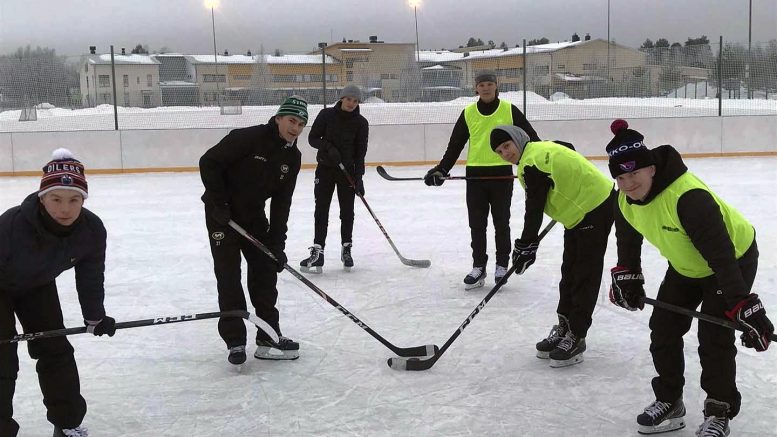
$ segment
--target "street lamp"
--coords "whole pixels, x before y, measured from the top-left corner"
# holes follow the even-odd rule
[[[219,7],[220,0],[205,0],[204,5],[211,10],[212,25],[213,45],[214,54],[215,72],[216,70],[215,78],[217,90],[217,94],[221,93],[220,92],[219,85],[217,51],[216,44],[215,21],[214,13],[214,9]]]
[[[422,0],[409,0],[408,2],[410,6],[414,9],[415,24],[416,42],[416,59],[418,63],[420,60],[420,49],[418,33],[417,14],[417,8],[420,4]]]
[[[752,28],[752,0],[749,0],[749,9],[748,32],[748,50],[747,61],[745,70],[745,74],[747,82],[747,98],[752,99],[751,85],[750,64],[752,59],[751,56],[751,50]]]
[[[610,71],[610,41],[611,43],[610,34],[610,0],[608,0],[607,3],[607,69],[606,67],[607,75],[607,79],[608,89],[609,91]]]

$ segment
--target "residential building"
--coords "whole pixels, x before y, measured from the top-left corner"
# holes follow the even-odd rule
[[[161,105],[161,95],[159,91],[159,61],[148,55],[126,54],[114,55],[114,63],[116,82],[116,105],[127,107],[156,107]],[[80,86],[83,107],[91,107],[103,104],[113,104],[113,86],[112,79],[113,75],[110,54],[98,54],[93,53],[84,57],[80,70]]]

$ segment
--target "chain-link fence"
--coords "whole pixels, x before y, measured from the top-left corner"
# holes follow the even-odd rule
[[[161,129],[246,126],[268,120],[285,97],[296,94],[308,100],[313,117],[320,108],[336,103],[339,91],[348,84],[358,85],[364,92],[362,112],[373,125],[394,124],[454,123],[464,106],[474,100],[474,76],[482,70],[493,70],[497,76],[501,96],[524,110],[530,120],[713,116],[777,114],[777,40],[747,44],[717,41],[700,44],[633,48],[599,39],[527,46],[462,48],[454,50],[418,51],[413,43],[385,43],[372,36],[369,42],[349,41],[330,43],[304,53],[291,54],[255,52],[207,54],[132,54],[119,47],[113,55],[107,50],[79,56],[57,56],[53,50],[25,48],[0,57],[0,132],[126,129]]]

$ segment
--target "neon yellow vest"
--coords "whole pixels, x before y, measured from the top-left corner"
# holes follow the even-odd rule
[[[510,165],[491,149],[490,142],[490,134],[492,129],[500,125],[513,125],[511,103],[500,99],[498,109],[492,115],[484,115],[480,114],[477,108],[477,102],[467,106],[464,111],[465,120],[469,131],[469,145],[466,166],[499,166]]]
[[[619,193],[618,202],[625,219],[641,234],[656,247],[678,273],[691,278],[701,278],[709,276],[714,273],[708,264],[695,247],[680,222],[677,210],[677,202],[683,194],[693,189],[702,189],[710,193],[719,207],[727,230],[735,249],[735,255],[738,260],[752,244],[754,239],[754,230],[751,224],[735,209],[731,207],[719,198],[699,179],[693,174],[687,172],[677,179],[646,205],[629,204],[624,193]]]
[[[526,189],[524,177],[525,166],[533,166],[543,172],[548,174],[553,183],[549,191],[544,210],[547,215],[562,224],[568,229],[572,228],[582,221],[585,215],[594,209],[607,199],[613,188],[613,182],[602,172],[582,155],[566,147],[551,141],[529,142],[518,162],[518,175],[520,184]]]

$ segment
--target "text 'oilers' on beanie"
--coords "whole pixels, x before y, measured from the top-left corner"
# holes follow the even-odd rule
[[[63,148],[55,150],[52,154],[52,160],[43,167],[43,176],[41,180],[38,196],[42,197],[47,193],[56,189],[63,189],[76,191],[82,195],[85,200],[88,196],[88,188],[83,164],[75,158],[70,150]]]
[[[294,116],[300,119],[307,124],[308,118],[307,105],[307,101],[299,96],[294,95],[285,99],[285,100],[280,106],[276,114],[277,116],[290,115]]]
[[[642,134],[635,130],[630,129],[628,124],[625,120],[617,119],[610,126],[611,131],[615,136],[606,147],[606,149],[609,159],[608,167],[613,178],[625,173],[632,172],[641,168],[647,167],[655,163],[652,153],[644,144],[644,138]]]

